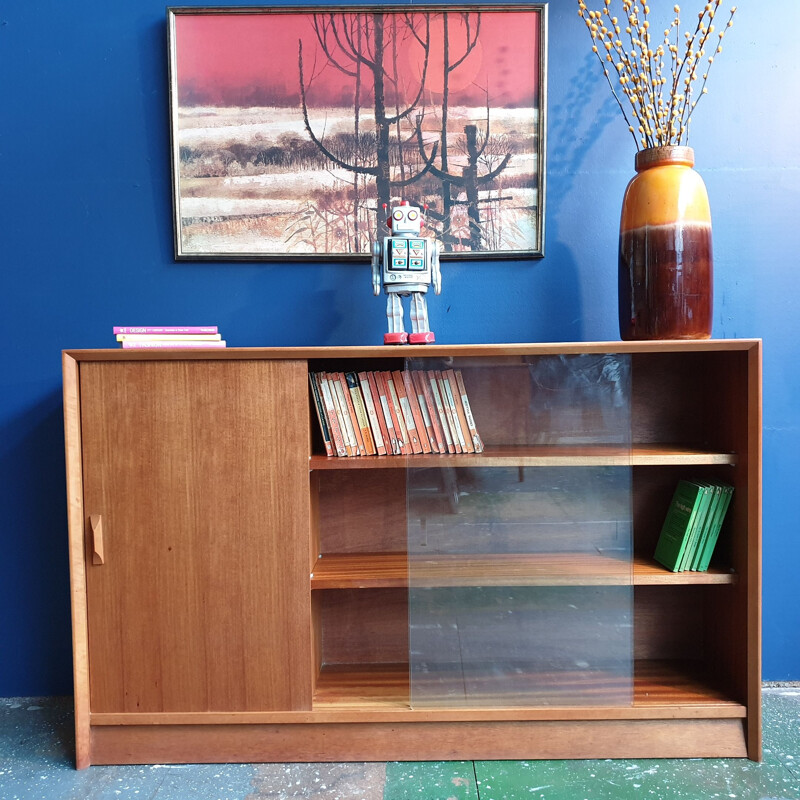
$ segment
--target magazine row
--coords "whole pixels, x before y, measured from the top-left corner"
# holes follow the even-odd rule
[[[460,370],[409,370],[345,372],[311,372],[309,377],[313,401],[327,455],[332,456],[406,455],[429,453],[479,453],[483,451],[483,443],[478,433]]]
[[[721,531],[724,520],[733,495],[733,487],[724,483],[687,480],[681,480],[677,486],[665,518],[655,552],[655,559],[674,572],[707,570]]]

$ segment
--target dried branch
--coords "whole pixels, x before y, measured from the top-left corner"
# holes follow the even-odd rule
[[[704,72],[699,71],[715,28],[713,22],[723,0],[709,0],[698,14],[694,31],[680,35],[680,7],[676,4],[673,9],[675,15],[664,32],[664,41],[653,50],[648,0],[640,4],[635,0],[621,0],[624,23],[611,12],[612,0],[604,0],[600,10],[588,10],[585,0],[578,0],[578,13],[585,23],[592,39],[592,49],[601,62],[604,74],[638,147],[647,147],[684,144],[688,142],[689,121],[700,97],[707,92],[706,85],[710,66],[722,49],[721,43],[726,30],[731,27],[736,8],[732,7],[726,28],[718,34],[717,44]],[[611,80],[609,62],[616,72],[621,92],[627,103],[623,103]],[[699,96],[693,99],[694,85],[702,73]],[[671,81],[665,74],[664,57],[668,52]],[[629,41],[629,50],[622,40],[622,23]],[[626,106],[637,123],[636,128],[627,113]]]

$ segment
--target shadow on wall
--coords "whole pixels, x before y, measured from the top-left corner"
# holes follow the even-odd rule
[[[5,650],[14,652],[13,657],[0,658],[0,685],[8,695],[27,694],[32,686],[40,687],[42,694],[68,694],[72,691],[71,668],[71,634],[66,517],[62,393],[54,391],[11,422],[3,433],[0,454],[0,491],[8,495],[3,507],[9,509],[3,524],[5,543],[0,576],[0,609],[6,611],[0,632]]]
[[[590,150],[595,146],[603,130],[613,122],[622,126],[621,112],[613,98],[598,93],[597,78],[598,65],[595,54],[586,54],[572,77],[566,81],[569,88],[561,102],[550,105],[548,118],[557,122],[550,124],[548,134],[548,179],[549,183],[548,208],[558,219],[563,201],[574,188],[576,176],[585,170]],[[602,169],[602,165],[592,164],[592,169]]]
[[[574,254],[582,251],[594,255],[590,244],[579,241],[584,235],[581,220],[565,217],[575,205],[584,207],[587,217],[593,213],[590,196],[581,196],[571,205],[566,201],[572,193],[581,189],[581,175],[588,170],[587,162],[605,128],[612,122],[621,124],[619,110],[612,98],[598,94],[596,57],[589,53],[564,82],[566,90],[554,103],[554,93],[550,93],[548,135],[546,209],[547,230],[545,283],[540,289],[546,291],[552,310],[548,333],[551,339],[561,341],[580,341],[585,338],[587,315],[581,290],[582,285],[594,283],[581,277],[583,272],[594,267],[593,263],[578,263]],[[599,166],[592,163],[591,168],[596,170]]]

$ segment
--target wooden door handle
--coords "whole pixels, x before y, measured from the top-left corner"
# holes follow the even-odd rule
[[[92,562],[95,566],[104,564],[104,546],[102,522],[102,516],[98,514],[89,516],[90,527],[92,536]]]

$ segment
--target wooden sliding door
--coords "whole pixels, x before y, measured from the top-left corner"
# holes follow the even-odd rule
[[[305,361],[92,361],[80,365],[86,543],[91,711],[100,712],[235,711],[310,709],[310,625],[308,553],[308,429],[307,374]]]

